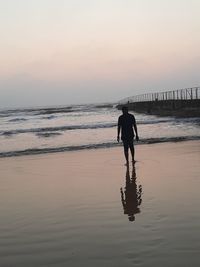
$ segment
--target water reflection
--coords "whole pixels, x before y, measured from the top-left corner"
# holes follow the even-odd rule
[[[141,185],[137,186],[136,179],[136,171],[134,163],[133,165],[131,178],[130,175],[130,170],[129,166],[127,166],[126,173],[126,181],[124,191],[122,188],[120,189],[121,193],[121,201],[123,206],[124,212],[124,214],[127,214],[128,216],[129,221],[135,221],[135,214],[136,214],[140,213],[140,209],[139,206],[141,205],[142,201],[142,187]]]

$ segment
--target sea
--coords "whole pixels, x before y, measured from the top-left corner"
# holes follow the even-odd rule
[[[15,156],[39,154],[81,150],[86,149],[93,149],[113,147],[119,145],[116,140],[117,132],[117,122],[121,111],[117,109],[115,104],[109,104],[98,104],[76,105],[30,108],[6,109],[0,109],[0,157],[10,157]],[[141,114],[134,112],[138,128],[140,140],[137,145],[165,142],[177,142],[191,140],[200,140],[200,118],[186,118],[162,117],[151,115]]]

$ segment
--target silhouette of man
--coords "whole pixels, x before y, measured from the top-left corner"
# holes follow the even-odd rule
[[[121,139],[123,143],[124,149],[124,153],[127,166],[129,163],[129,156],[128,149],[130,148],[131,153],[132,157],[132,162],[135,163],[135,153],[133,141],[134,139],[134,131],[135,131],[137,142],[139,139],[135,118],[132,114],[128,113],[128,107],[124,106],[123,108],[122,106],[122,113],[123,113],[118,119],[117,142],[118,141],[119,143],[120,137],[120,131],[121,133]],[[133,129],[134,126],[134,130]]]
[[[129,221],[135,221],[135,214],[136,214],[140,213],[140,209],[139,206],[141,205],[142,201],[142,187],[141,185],[137,186],[136,181],[136,172],[135,167],[133,164],[132,177],[130,177],[129,165],[128,167],[127,165],[126,176],[126,185],[123,191],[122,187],[120,190],[121,194],[121,200],[124,211],[124,214],[127,214],[128,216]]]

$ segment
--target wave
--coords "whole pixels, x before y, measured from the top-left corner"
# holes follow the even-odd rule
[[[114,104],[97,104],[99,105],[94,105],[94,108],[114,108],[115,107]]]
[[[196,136],[186,136],[172,137],[168,137],[152,138],[147,138],[143,139],[137,143],[144,144],[153,144],[157,143],[174,142],[190,141],[195,140],[200,140],[200,135],[198,136],[194,135]]]
[[[153,120],[137,120],[137,124],[140,125],[140,124],[143,125],[156,124],[161,123],[165,123],[174,122],[174,120],[172,119],[164,120],[160,119],[157,119]]]
[[[68,106],[66,107],[62,107],[44,108],[26,108],[20,109],[6,110],[0,111],[0,117],[6,117],[15,116],[18,114],[22,114],[30,116],[44,115],[49,115],[57,113],[66,113],[75,111],[77,109],[73,109],[73,107],[72,106]]]
[[[63,107],[45,108],[34,110],[38,112],[35,113],[35,115],[47,115],[59,113],[64,113],[81,112],[96,111],[96,109],[98,109],[103,108],[101,109],[107,108],[105,109],[111,108],[109,109],[113,108],[113,104],[104,104],[94,105],[90,104],[92,105],[81,105],[71,106]]]
[[[4,131],[6,132],[2,132],[0,135],[9,136],[11,136],[15,134],[13,131]]]
[[[44,119],[51,120],[56,118],[56,116],[55,115],[51,115],[49,116],[41,118]]]
[[[61,133],[57,132],[42,132],[35,134],[39,137],[49,137],[61,135]]]
[[[36,128],[22,129],[18,129],[7,131],[0,131],[0,135],[9,135],[25,133],[34,133],[47,132],[64,131],[70,130],[87,129],[92,129],[103,128],[107,128],[116,127],[116,123],[108,123],[104,124],[100,124],[82,125],[78,125],[64,126],[52,127]]]
[[[191,118],[174,118],[174,117],[163,119],[162,117],[161,119],[156,117],[155,119],[148,119],[148,118],[147,116],[146,120],[137,120],[137,124],[150,124],[167,123],[174,123],[172,124],[181,123],[188,123],[199,124],[200,122],[200,118],[195,118],[197,117]]]
[[[110,148],[119,146],[123,145],[121,143],[113,142],[107,142],[105,143],[89,144],[85,145],[69,146],[56,147],[44,148],[34,148],[23,150],[10,151],[6,152],[1,152],[0,154],[0,158],[11,157],[21,156],[32,155],[46,154],[71,151],[76,151],[92,149],[106,148]],[[181,136],[179,137],[151,138],[147,139],[143,139],[136,143],[137,145],[148,144],[162,143],[169,142],[178,142],[194,140],[200,140],[200,136]]]
[[[47,115],[61,113],[69,113],[74,112],[74,108],[73,110],[72,107],[67,107],[63,108],[52,108],[42,109],[36,110],[38,111],[34,114],[37,115]]]
[[[93,144],[74,146],[63,147],[47,148],[38,148],[22,150],[13,151],[3,152],[0,153],[0,158],[7,157],[19,156],[30,155],[44,154],[51,153],[55,153],[69,151],[76,151],[85,149],[89,149],[106,148],[113,147],[119,145],[118,143],[102,143],[100,144]]]
[[[10,119],[9,122],[19,122],[26,121],[28,119],[22,118],[16,118],[14,119]]]
[[[0,135],[8,136],[17,134],[30,133],[52,132],[67,131],[72,130],[91,129],[112,128],[117,126],[117,122],[111,122],[109,123],[98,123],[92,124],[72,125],[65,126],[49,127],[33,128],[17,129],[5,131],[0,131]],[[191,119],[171,119],[143,120],[139,120],[137,121],[137,125],[149,125],[163,123],[169,123],[176,124],[185,123],[196,124],[200,124],[200,119],[194,118],[195,119],[189,118]],[[49,120],[50,120],[54,118],[54,116],[52,115],[45,118]],[[23,119],[13,119],[12,122],[18,121],[21,120],[25,120]]]
[[[64,113],[81,112],[96,111],[94,110],[104,108],[108,109],[109,107],[109,109],[113,108],[113,104],[90,104],[88,105],[78,105],[66,106],[54,107],[50,107],[30,108],[22,108],[5,110],[1,110],[0,113],[0,117],[9,117],[17,114],[21,114],[32,115],[32,116],[36,115],[48,115],[60,113]]]

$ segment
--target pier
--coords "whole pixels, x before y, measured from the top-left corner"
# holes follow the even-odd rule
[[[200,117],[200,87],[192,87],[194,88],[189,88],[160,92],[150,93],[133,96],[125,98],[120,101],[117,106],[118,109],[125,105],[131,110],[138,112],[151,114],[155,115],[166,116],[191,117]]]

